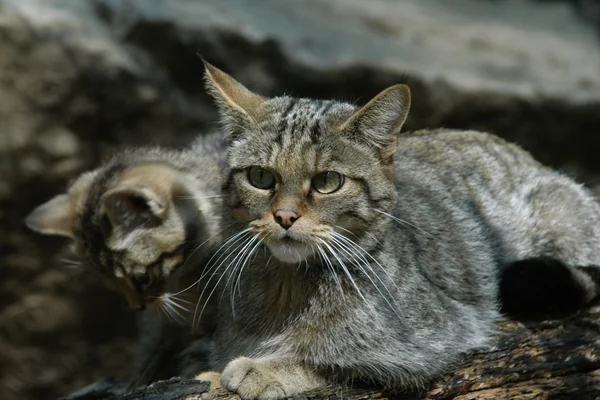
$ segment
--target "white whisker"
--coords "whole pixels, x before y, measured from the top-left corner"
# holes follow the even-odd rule
[[[365,303],[366,305],[370,304],[366,299],[360,290],[356,282],[347,268],[345,264],[330,245],[324,240],[319,238],[319,239],[326,247],[338,262],[342,268],[347,277],[348,277],[357,293]]]
[[[381,210],[372,208],[374,209],[373,210],[392,219],[393,220],[401,224],[412,227],[430,236],[435,239],[437,237],[436,236],[413,224],[409,222],[399,218]]]

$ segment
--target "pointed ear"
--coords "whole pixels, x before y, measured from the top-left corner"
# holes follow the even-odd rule
[[[169,206],[168,199],[163,198],[160,194],[149,188],[123,187],[117,187],[104,194],[101,198],[101,204],[109,219],[112,225],[120,227],[123,231],[129,231],[143,225],[150,225],[160,223],[165,217]]]
[[[254,124],[260,118],[260,110],[266,99],[259,95],[252,92],[234,79],[229,75],[207,62],[203,60],[206,72],[205,79],[207,90],[215,100],[226,128],[228,128],[227,124],[241,126],[249,123]]]
[[[352,139],[364,142],[371,147],[380,149],[383,157],[387,157],[393,155],[395,151],[397,141],[397,137],[407,117],[410,107],[410,91],[407,85],[399,84],[390,87],[381,92],[372,99],[365,105],[352,114],[349,118],[340,125],[338,129],[344,134]]]
[[[56,235],[69,237],[74,239],[78,219],[76,206],[68,194],[63,194],[55,197],[49,201],[39,206],[30,213],[25,219],[25,223],[28,228],[36,232],[49,235]]]
[[[158,224],[166,218],[170,205],[173,184],[177,181],[178,172],[169,166],[157,163],[144,165],[130,168],[124,171],[115,186],[104,194],[100,200],[102,208],[107,215],[113,227],[118,227],[123,232],[128,232],[140,226]]]

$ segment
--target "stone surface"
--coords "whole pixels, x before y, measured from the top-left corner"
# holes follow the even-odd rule
[[[125,309],[123,302],[83,266],[73,265],[63,240],[38,236],[26,231],[21,220],[35,206],[63,190],[77,174],[94,166],[118,147],[146,144],[183,145],[213,124],[216,113],[203,89],[202,68],[197,53],[229,72],[249,87],[267,95],[281,93],[364,102],[391,83],[407,82],[413,91],[413,105],[406,129],[429,127],[471,128],[492,131],[531,150],[542,161],[569,172],[592,187],[600,188],[600,62],[598,2],[587,0],[569,2],[458,0],[410,0],[399,2],[388,0],[285,0],[0,0],[0,249],[0,396],[4,399],[49,399],[64,395],[108,375],[127,379],[135,329],[134,316]]]

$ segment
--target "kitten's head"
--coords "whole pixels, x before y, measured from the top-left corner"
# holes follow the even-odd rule
[[[165,300],[162,296],[172,290],[183,271],[182,267],[200,240],[207,236],[205,221],[201,212],[203,208],[195,198],[199,196],[190,189],[195,187],[186,173],[167,163],[159,161],[138,161],[125,155],[117,158],[103,167],[83,174],[70,187],[66,193],[57,196],[36,208],[26,219],[27,226],[33,230],[45,234],[66,236],[74,240],[76,254],[83,255],[87,262],[109,279],[122,293],[133,310],[142,310],[148,305],[159,305]],[[202,249],[194,254],[202,254]]]
[[[218,106],[223,127],[229,136],[229,175],[224,187],[235,218],[250,228],[250,232],[259,236],[277,259],[287,263],[297,263],[328,249],[336,250],[339,255],[352,250],[347,238],[355,242],[367,236],[376,236],[384,218],[380,213],[389,211],[395,200],[393,158],[397,144],[397,137],[406,118],[410,104],[410,92],[406,85],[395,85],[383,91],[361,108],[346,103],[287,97],[265,98],[253,93],[225,73],[207,63],[207,85]]]

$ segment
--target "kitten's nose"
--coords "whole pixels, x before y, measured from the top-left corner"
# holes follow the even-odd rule
[[[293,224],[300,216],[298,213],[293,210],[287,209],[279,209],[274,213],[274,217],[277,223],[286,230],[290,228]]]
[[[146,285],[150,283],[151,281],[151,277],[149,273],[147,272],[143,272],[145,273],[139,273],[133,276],[133,279],[140,285]]]

